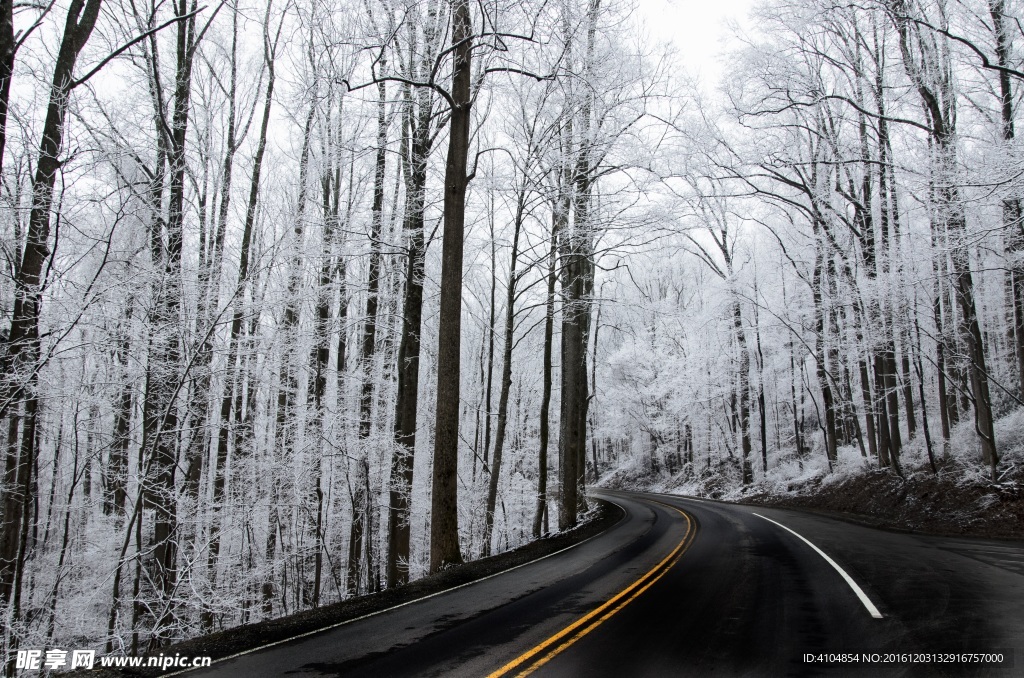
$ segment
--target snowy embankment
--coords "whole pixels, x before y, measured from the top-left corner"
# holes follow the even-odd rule
[[[644,490],[728,501],[808,509],[836,514],[840,517],[887,528],[935,534],[1024,539],[1024,409],[1018,409],[997,421],[996,434],[1001,456],[998,481],[991,482],[987,468],[982,465],[972,422],[965,422],[952,433],[948,455],[943,452],[941,439],[932,441],[936,465],[933,472],[923,435],[919,435],[907,444],[901,456],[903,478],[891,470],[880,469],[876,461],[863,456],[857,446],[839,448],[838,460],[830,468],[820,443],[811,453],[799,458],[791,449],[768,455],[769,471],[762,474],[760,460],[754,457],[755,483],[743,488],[737,463],[724,463],[710,468],[696,459],[697,468],[670,475],[663,470],[656,472],[639,458],[601,477],[600,487]]]

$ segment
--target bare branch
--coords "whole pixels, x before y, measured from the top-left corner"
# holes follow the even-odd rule
[[[195,16],[206,8],[206,6],[197,9],[189,13],[169,20],[157,27],[143,33],[117,49],[108,55],[98,64],[85,75],[71,83],[70,89],[73,89],[86,82],[110,62],[138,43],[151,37],[160,31],[172,25],[191,18]]]

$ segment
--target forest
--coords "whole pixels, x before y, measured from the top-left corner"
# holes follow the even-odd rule
[[[701,82],[669,46],[651,39],[630,0],[48,0],[0,0],[0,451],[0,596],[6,676],[18,648],[64,646],[135,655],[185,639],[382,590],[570,528],[588,516],[587,488],[618,476],[711,496],[769,490],[817,474],[936,474],[987,486],[1018,483],[1024,461],[1024,158],[1014,130],[1024,75],[1024,6],[1010,0],[763,0],[722,56],[721,82]]]

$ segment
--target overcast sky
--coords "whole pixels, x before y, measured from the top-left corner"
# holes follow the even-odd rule
[[[756,0],[637,0],[639,13],[653,37],[672,42],[676,47],[683,65],[691,74],[698,75],[705,86],[714,86],[721,74],[721,54],[731,33],[726,24],[730,19],[745,23],[748,12]]]

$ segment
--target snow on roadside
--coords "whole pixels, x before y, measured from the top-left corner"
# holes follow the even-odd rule
[[[769,471],[762,474],[760,457],[754,456],[755,483],[742,487],[738,460],[723,460],[716,466],[705,466],[670,474],[634,456],[599,479],[599,487],[645,490],[730,501],[797,507],[840,513],[880,526],[933,533],[1024,539],[1024,408],[1018,408],[996,421],[996,436],[1001,456],[997,483],[991,481],[988,468],[982,464],[972,419],[962,422],[951,434],[948,457],[943,450],[941,437],[933,436],[932,445],[938,473],[933,473],[924,436],[920,432],[905,445],[901,458],[904,477],[878,468],[877,462],[863,455],[857,445],[842,447],[830,466],[820,446],[800,458],[792,449],[768,453]]]

